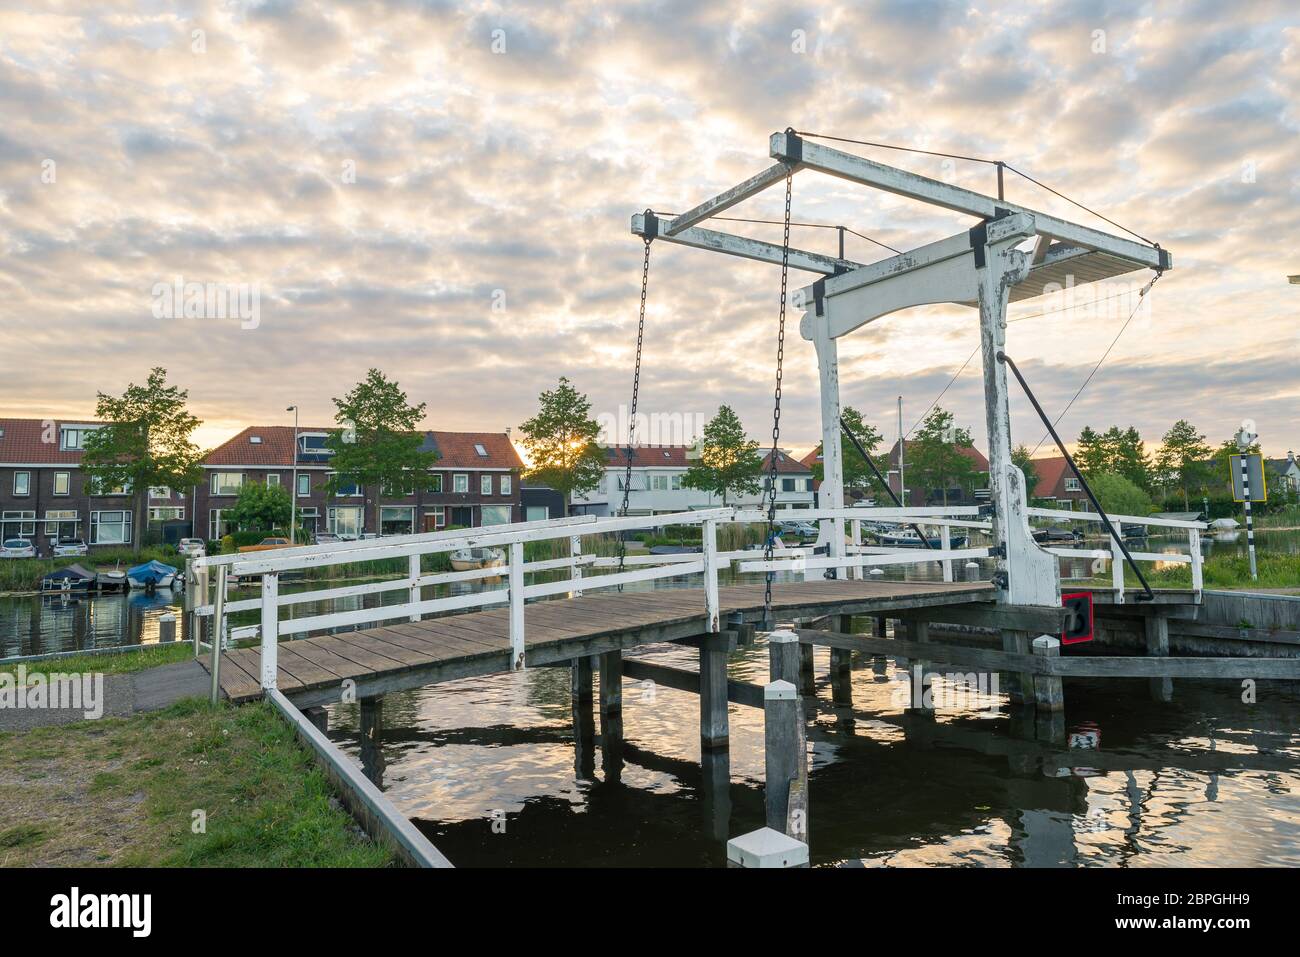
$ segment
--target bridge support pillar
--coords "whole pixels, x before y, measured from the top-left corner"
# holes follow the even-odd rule
[[[727,749],[714,750],[704,749],[701,754],[701,766],[703,786],[703,809],[710,835],[713,839],[724,842],[728,840],[730,829],[731,802],[730,793],[730,755]]]
[[[832,689],[832,697],[835,705],[852,706],[852,651],[844,648],[831,648],[830,653],[830,674]],[[852,616],[840,615],[837,629],[844,634],[852,634]]]
[[[1035,674],[1033,678],[1035,706],[1038,712],[1060,712],[1064,710],[1063,679],[1058,676]],[[1058,658],[1060,653],[1060,644],[1058,639],[1043,634],[1033,640],[1033,654],[1044,659]]]
[[[622,709],[622,686],[623,664],[622,651],[612,651],[599,655],[600,687],[599,699],[601,730],[602,766],[607,783],[620,780],[623,766],[623,753],[624,731]]]
[[[736,637],[734,632],[725,631],[715,635],[706,635],[701,639],[699,651],[700,695],[700,728],[702,750],[725,749],[729,747],[727,664],[729,650],[733,647]]]
[[[932,664],[929,660],[917,658],[910,662],[911,679],[914,684],[913,693],[913,704],[922,710],[933,711],[933,695],[927,695],[926,676],[929,671],[933,681]],[[921,643],[929,643],[929,623],[921,620],[900,620],[899,624],[905,629],[907,639]]]
[[[575,776],[580,780],[593,780],[595,775],[595,722],[593,712],[593,684],[592,659],[589,655],[573,659],[570,664],[571,698],[575,753]]]
[[[812,644],[799,643],[799,680],[798,685],[799,691],[802,696],[810,698],[815,696],[814,648]]]
[[[1169,657],[1169,622],[1166,616],[1158,613],[1159,608],[1149,607],[1143,620],[1147,655],[1153,657]],[[1158,677],[1149,679],[1150,694],[1153,700],[1161,702],[1170,702],[1173,696],[1173,679],[1169,677]]]
[[[1031,704],[1034,700],[1033,676],[1027,673],[1017,672],[1003,673],[1003,683],[1010,701],[1016,704]],[[1011,654],[1028,655],[1031,651],[1028,635],[1025,631],[1011,630],[1002,630],[1002,650]]]
[[[363,772],[377,787],[382,787],[385,764],[381,743],[383,716],[383,708],[382,697],[364,697],[359,700],[360,754]]]
[[[765,799],[767,827],[808,843],[807,762],[803,710],[796,686],[787,681],[777,680],[766,685],[764,693],[765,760]]]
[[[774,631],[769,636],[769,658],[770,662],[769,679],[773,681],[780,680],[788,681],[797,687],[799,679],[799,643],[796,635],[789,631]]]

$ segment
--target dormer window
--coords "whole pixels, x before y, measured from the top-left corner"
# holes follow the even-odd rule
[[[60,448],[64,451],[79,451],[83,449],[85,437],[90,433],[94,431],[96,427],[78,426],[66,426],[61,429],[60,436]]]
[[[262,444],[262,437],[255,435],[249,437],[249,443],[255,445]]]
[[[485,448],[482,444],[475,444],[475,448],[476,452],[479,456],[485,458],[489,456]]]

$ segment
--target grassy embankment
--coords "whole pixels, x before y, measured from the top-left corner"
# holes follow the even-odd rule
[[[1248,559],[1244,556],[1212,556],[1203,563],[1204,587],[1208,589],[1230,589],[1247,590],[1251,588],[1294,589],[1300,592],[1300,556],[1265,552],[1257,552],[1258,581],[1251,581]],[[1172,565],[1158,570],[1143,562],[1143,573],[1153,588],[1191,588],[1191,568],[1189,564]],[[1141,587],[1131,568],[1125,567],[1125,579],[1127,587]],[[1109,575],[1093,578],[1100,584],[1109,584]]]
[[[93,652],[42,659],[24,662],[27,672],[51,672],[119,674],[138,671],[157,666],[187,660],[193,656],[193,645],[189,642],[170,642],[166,644],[155,644],[132,646],[132,650],[113,653]],[[17,674],[18,663],[0,664],[0,673]]]
[[[291,729],[268,704],[213,707],[193,698],[156,713],[0,735],[0,866],[170,866],[373,867],[394,865],[394,857],[385,847],[367,838],[337,803],[324,776],[298,744]],[[193,833],[197,810],[207,815],[203,833]]]

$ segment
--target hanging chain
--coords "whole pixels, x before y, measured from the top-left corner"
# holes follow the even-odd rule
[[[652,239],[648,236],[644,240],[644,249],[638,325],[634,366],[634,377],[630,409],[627,447],[625,451],[626,463],[623,484],[623,498],[619,514],[624,517],[628,514],[634,453],[633,447],[635,437],[645,322],[650,256]],[[626,552],[625,532],[619,531],[618,538],[619,573],[624,572]],[[618,584],[618,591],[623,591],[623,584]]]
[[[772,436],[772,445],[769,461],[767,532],[764,561],[771,562],[774,554],[778,466],[785,326],[787,298],[793,168],[789,168],[786,178],[780,300]],[[774,573],[770,569],[765,575],[764,608],[763,624],[769,630],[774,627],[772,608],[772,588]]]

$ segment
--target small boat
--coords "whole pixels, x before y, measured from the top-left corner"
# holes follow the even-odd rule
[[[924,542],[915,529],[904,528],[891,531],[881,531],[876,534],[877,539],[881,545],[887,545],[899,547],[927,547],[937,549],[943,548],[942,538],[937,535],[927,535]],[[949,548],[961,548],[967,543],[967,536],[963,534],[951,534],[949,541]]]
[[[1231,531],[1239,528],[1239,523],[1235,518],[1226,517],[1224,518],[1215,519],[1209,523],[1209,528],[1216,531]]]
[[[472,547],[460,549],[451,553],[450,560],[452,568],[456,571],[468,571],[501,566],[505,565],[505,556],[501,550],[481,547]]]
[[[155,560],[140,565],[127,570],[127,578],[132,588],[152,589],[157,588],[170,588],[177,575],[177,568]]]
[[[67,567],[49,573],[42,577],[40,589],[44,592],[56,592],[87,591],[92,587],[95,581],[95,575],[80,565],[74,564]]]
[[[1082,532],[1075,530],[1053,528],[1033,529],[1033,539],[1038,543],[1068,542],[1077,543],[1083,540]]]
[[[95,576],[95,588],[100,591],[112,591],[125,590],[128,585],[126,572],[118,568],[98,571]]]

